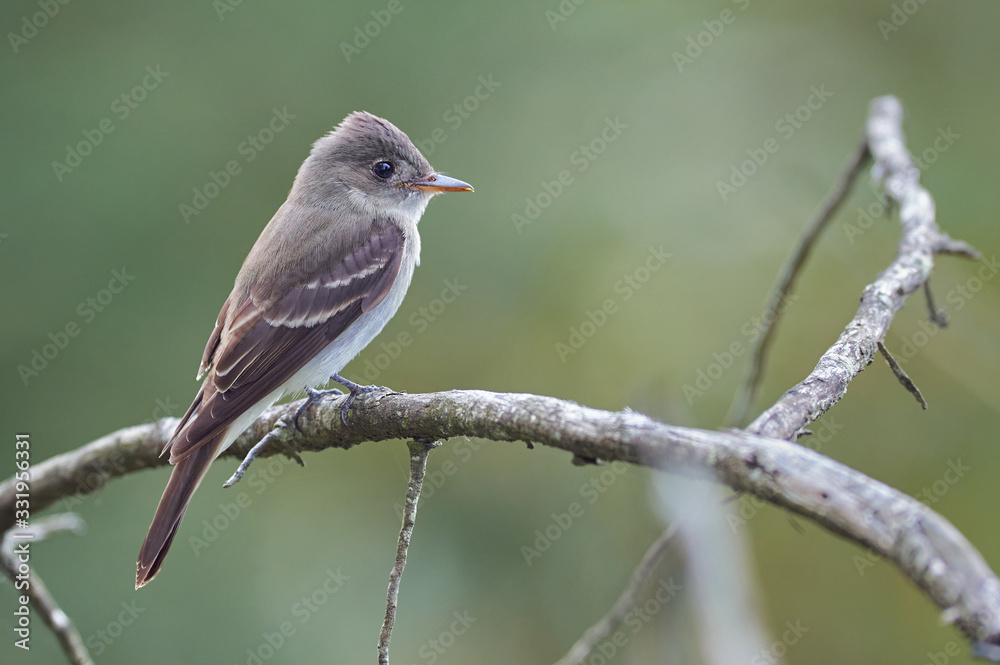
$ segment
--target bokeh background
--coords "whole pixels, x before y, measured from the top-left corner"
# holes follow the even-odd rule
[[[904,100],[908,143],[919,154],[945,133],[922,173],[946,230],[994,257],[997,243],[998,56],[997,3],[605,2],[266,2],[68,3],[35,31],[24,24],[43,9],[34,0],[11,0],[0,6],[3,158],[0,163],[4,208],[0,221],[2,477],[12,473],[14,433],[29,431],[36,463],[129,425],[183,412],[196,390],[194,376],[206,337],[245,254],[285,195],[309,146],[351,111],[364,109],[391,119],[423,147],[432,164],[475,185],[476,193],[436,198],[422,221],[423,260],[402,309],[377,342],[347,368],[346,376],[413,392],[468,388],[542,393],[608,409],[634,408],[671,423],[719,428],[747,362],[743,354],[698,396],[686,390],[735,342],[746,343],[781,263],[858,144],[869,99],[890,92]],[[85,518],[89,533],[36,544],[32,561],[103,663],[248,663],[248,648],[268,663],[373,662],[405,484],[406,444],[391,442],[307,456],[306,467],[267,461],[233,491],[220,488],[234,463],[218,463],[199,490],[161,576],[138,594],[132,589],[135,556],[167,476],[167,469],[136,473],[64,506]],[[460,439],[435,452],[402,590],[392,658],[398,663],[545,663],[554,661],[610,606],[662,524],[649,472],[639,469],[601,478],[602,469],[573,467],[563,452]],[[935,267],[932,285],[953,323],[934,337],[920,336],[927,311],[917,296],[900,312],[887,339],[931,405],[922,412],[879,360],[853,382],[848,395],[827,417],[822,452],[909,493],[923,493],[999,568],[998,473],[1000,279],[973,281],[977,264],[944,256]],[[862,565],[865,551],[771,506],[734,528],[747,540],[756,608],[770,644],[796,621],[809,632],[771,653],[791,663],[929,662],[929,652],[961,651],[947,662],[969,661],[961,636],[938,622],[937,610],[889,564]],[[788,310],[756,410],[803,377],[851,317],[862,289],[894,256],[899,224],[884,215],[852,230],[875,196],[863,180],[818,246]],[[693,595],[684,591],[610,658],[619,663],[704,662]],[[37,618],[30,654],[14,648],[10,631],[0,642],[0,663],[59,663],[63,656]],[[528,566],[522,549],[575,501],[584,514]],[[780,149],[725,198],[718,185],[770,137]],[[80,330],[36,376],[18,370],[70,322]],[[608,298],[617,309],[573,354],[556,350]],[[180,210],[234,159],[241,171],[187,221]],[[661,248],[671,256],[627,299],[619,283]],[[53,166],[105,121],[114,128],[67,170]],[[116,269],[134,278],[98,312],[85,303],[106,288]],[[322,587],[330,572],[349,579],[312,611],[299,603]],[[579,153],[617,119],[619,131],[592,161]],[[276,109],[288,119],[259,151],[245,142],[268,127]],[[414,343],[387,364],[381,346],[406,330]],[[683,581],[686,567],[680,552],[670,555],[657,575]],[[554,200],[537,199],[564,169],[573,179]],[[442,310],[434,304],[448,279],[466,288]],[[287,620],[296,631],[272,654],[266,640]],[[548,204],[530,224],[516,225],[527,199]],[[227,523],[221,516],[240,491],[252,503]],[[15,593],[0,583],[0,611],[10,622]],[[826,98],[807,114],[800,109],[816,88]],[[956,483],[945,481],[949,464],[967,467]],[[198,547],[213,520],[227,528]],[[459,636],[454,612],[476,619]],[[597,498],[583,490],[593,480],[602,486]],[[725,511],[706,516],[728,528]]]

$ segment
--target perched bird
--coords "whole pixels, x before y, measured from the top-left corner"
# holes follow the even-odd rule
[[[373,340],[399,308],[419,260],[420,246],[417,224],[433,195],[450,191],[473,191],[471,185],[436,172],[404,133],[388,121],[364,112],[350,114],[335,130],[317,141],[299,170],[287,198],[260,235],[243,264],[206,345],[197,378],[205,381],[165,448],[173,468],[137,560],[136,589],[145,585],[157,575],[192,496],[210,465],[262,412],[285,394],[307,391],[312,399],[318,394],[312,388],[335,378],[351,391],[342,416],[356,394],[369,388],[342,379],[337,373]]]

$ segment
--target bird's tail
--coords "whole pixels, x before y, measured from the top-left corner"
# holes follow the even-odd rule
[[[168,551],[191,499],[219,450],[219,446],[226,434],[226,429],[211,439],[201,444],[189,455],[176,464],[161,498],[138,557],[136,573],[136,590],[150,582],[157,574]]]

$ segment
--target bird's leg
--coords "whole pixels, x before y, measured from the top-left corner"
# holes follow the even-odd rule
[[[307,397],[306,401],[297,409],[293,417],[293,423],[296,429],[300,431],[299,418],[305,410],[321,399],[324,395],[335,394],[339,395],[344,393],[336,388],[319,391],[307,386],[305,390]]]
[[[384,387],[373,385],[359,385],[343,377],[338,374],[334,374],[331,378],[348,389],[349,393],[341,409],[341,419],[343,424],[347,427],[346,414],[351,405],[358,394],[371,392],[388,389]]]

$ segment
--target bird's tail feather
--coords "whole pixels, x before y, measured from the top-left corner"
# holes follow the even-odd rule
[[[192,497],[218,452],[219,446],[226,434],[224,430],[211,440],[204,442],[193,452],[175,465],[167,485],[163,493],[138,557],[136,573],[136,590],[150,582],[157,574],[176,534],[177,530]]]

